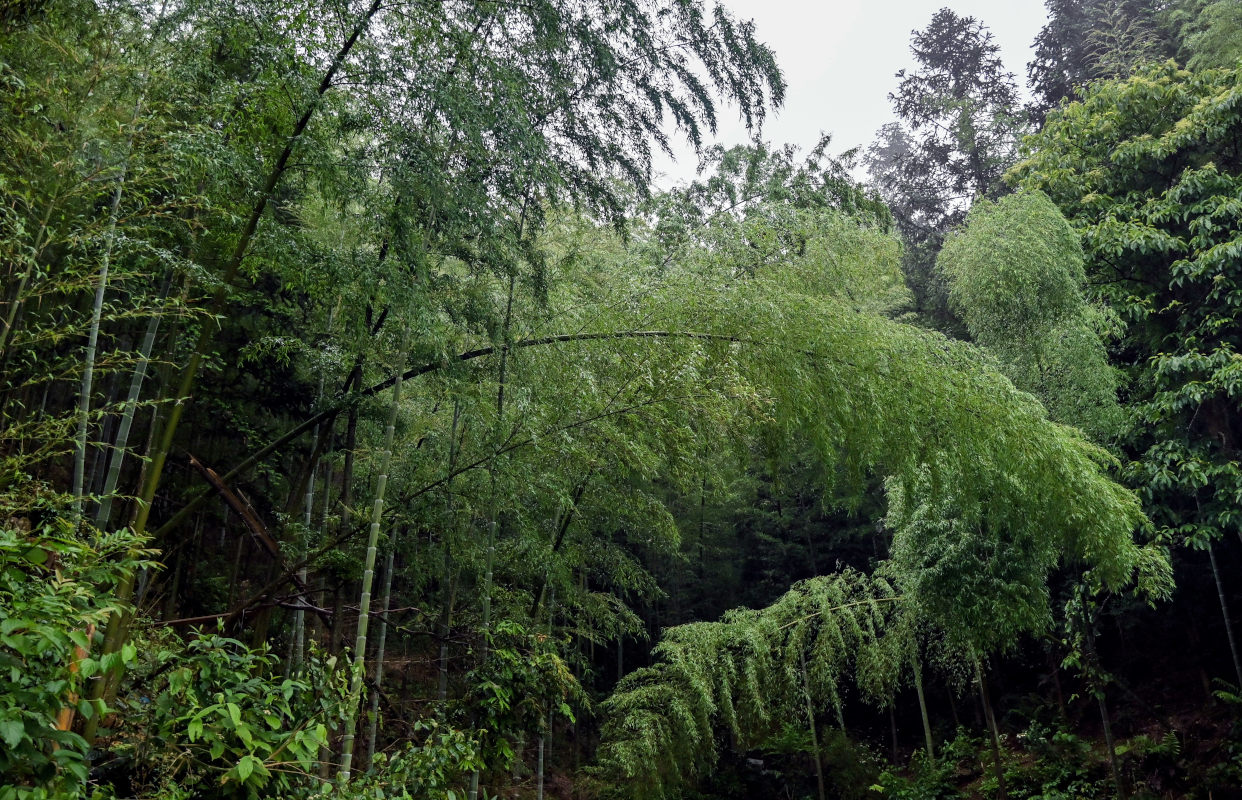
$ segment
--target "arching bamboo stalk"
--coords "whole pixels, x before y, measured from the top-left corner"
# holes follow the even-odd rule
[[[739,344],[759,344],[739,337],[690,331],[656,330],[630,330],[622,331],[561,334],[527,339],[507,344],[483,347],[465,351],[450,359],[441,359],[411,367],[371,386],[341,396],[321,411],[290,429],[265,446],[253,452],[221,477],[224,482],[229,482],[290,442],[313,429],[318,425],[348,409],[354,409],[360,401],[393,387],[398,379],[409,380],[441,370],[455,362],[466,362],[493,355],[504,356],[513,350],[567,343],[644,339],[710,341]],[[209,489],[198,493],[153,533],[154,538],[159,539],[177,527],[211,496]]]

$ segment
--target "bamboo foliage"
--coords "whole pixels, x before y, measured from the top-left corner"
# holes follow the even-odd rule
[[[1055,421],[1079,427],[1097,442],[1110,443],[1121,433],[1124,419],[1116,398],[1120,375],[1107,361],[1106,340],[1117,327],[1116,319],[1102,307],[1088,302],[1083,252],[1076,233],[1047,196],[1031,190],[1011,194],[994,203],[982,199],[972,207],[965,228],[949,235],[936,263],[949,282],[951,308],[964,320],[974,340],[998,358],[1005,373],[1018,387],[1036,394]]]
[[[849,593],[851,574],[823,578],[808,586],[833,588],[819,605],[834,622],[813,629],[789,612],[810,589],[803,587],[763,612],[736,612],[721,621],[667,630],[656,666],[629,675],[608,703],[609,715],[599,769],[611,785],[634,785],[633,796],[669,792],[711,766],[722,730],[742,749],[762,735],[776,697],[796,700],[800,653],[808,658],[808,687],[826,706],[839,708],[842,688],[852,677],[877,698],[891,693],[912,651],[892,619],[859,615],[857,610],[899,593],[910,612],[983,652],[1007,643],[1020,632],[1038,630],[1048,617],[1046,577],[1056,565],[1070,560],[1091,568],[1112,589],[1136,580],[1153,599],[1168,592],[1167,558],[1161,550],[1140,547],[1131,536],[1144,520],[1135,497],[1101,474],[1111,458],[1072,429],[1048,421],[1042,408],[986,367],[972,348],[847,309],[831,294],[818,290],[806,265],[791,275],[775,268],[727,289],[745,297],[703,316],[749,331],[740,368],[769,405],[770,425],[782,436],[805,436],[847,488],[876,469],[889,475],[889,527],[895,534],[890,584],[877,577]],[[699,290],[699,302],[708,307],[716,298]],[[778,668],[776,653],[786,656],[785,670]]]
[[[684,553],[707,553],[730,533],[713,507],[736,503],[755,466],[803,471],[805,505],[887,513],[867,535],[892,557],[871,575],[845,570],[798,583],[772,605],[666,631],[650,666],[626,676],[609,701],[598,776],[639,797],[670,796],[712,767],[724,749],[754,746],[790,720],[809,730],[818,761],[824,725],[840,724],[853,697],[884,705],[911,679],[920,695],[928,753],[934,748],[917,657],[929,638],[979,661],[1049,621],[1047,578],[1069,564],[1110,590],[1138,585],[1153,599],[1169,588],[1167,556],[1134,540],[1146,523],[1135,496],[1107,478],[1115,459],[1067,421],[1103,441],[1116,412],[1099,337],[1109,320],[1087,314],[1075,234],[1034,194],[979,207],[968,230],[949,242],[943,263],[974,346],[912,326],[891,215],[820,143],[805,164],[768,145],[712,151],[713,179],[650,199],[652,148],[663,146],[666,114],[695,141],[716,123],[716,89],[755,124],[785,89],[778,69],[750,27],[697,0],[488,3],[357,0],[172,3],[166,36],[150,37],[148,6],[64,0],[25,28],[0,29],[0,147],[0,251],[6,294],[0,301],[0,517],[21,525],[59,514],[44,493],[66,490],[78,508],[99,484],[98,526],[114,525],[123,493],[136,493],[134,527],[159,545],[186,542],[165,585],[120,571],[111,627],[88,680],[91,697],[108,700],[135,635],[126,623],[147,586],[170,617],[203,599],[195,618],[268,644],[289,630],[290,669],[316,670],[306,645],[307,583],[335,584],[333,653],[356,575],[362,589],[343,714],[338,793],[385,785],[392,763],[464,783],[498,789],[505,749],[539,734],[541,791],[548,744],[565,760],[552,719],[568,692],[536,690],[520,715],[500,690],[536,654],[565,687],[601,644],[636,642],[661,625],[660,597],[702,563],[680,564]],[[435,733],[364,777],[355,756],[368,665],[376,675],[366,752],[375,756],[385,655],[421,645],[435,597],[440,723],[473,719],[480,731]],[[212,495],[172,468],[183,453],[221,465],[213,485],[274,525],[263,564],[251,565]],[[258,795],[281,751],[258,758],[241,738],[232,764],[201,740],[203,786]],[[369,659],[375,564],[386,532],[402,529],[411,559],[388,554],[378,653]],[[510,634],[551,607],[547,633]],[[392,585],[412,602],[389,616]],[[96,713],[85,738],[119,717]],[[101,739],[105,747],[134,740],[124,729]],[[108,434],[93,448],[86,434],[97,421]],[[458,749],[437,764],[437,739]],[[552,658],[560,635],[577,645]]]
[[[653,653],[658,663],[629,673],[604,705],[607,715],[596,773],[621,795],[635,797],[668,797],[696,776],[710,770],[719,754],[719,733],[726,733],[733,747],[743,750],[759,742],[785,719],[804,716],[805,703],[823,704],[840,717],[842,700],[850,685],[854,652],[878,644],[899,610],[899,600],[888,583],[852,571],[801,582],[772,606],[761,610],[732,612],[720,622],[691,624],[669,629]]]

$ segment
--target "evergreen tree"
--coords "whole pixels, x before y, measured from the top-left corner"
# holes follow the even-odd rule
[[[980,21],[943,9],[936,13],[926,28],[912,33],[911,50],[919,66],[913,72],[898,71],[899,88],[888,96],[900,121],[883,127],[864,158],[872,180],[890,207],[908,247],[903,267],[914,296],[914,308],[929,324],[943,329],[954,326],[943,280],[935,271],[934,262],[945,232],[961,222],[975,197],[992,195],[1001,190],[1000,177],[1015,158],[1017,141],[1024,129],[1018,117],[1018,97],[1013,75],[1005,71],[991,33]]]
[[[1048,20],[1035,39],[1035,57],[1027,65],[1027,74],[1034,98],[1029,108],[1033,121],[1041,123],[1048,112],[1065,100],[1078,99],[1085,87],[1097,80],[1128,76],[1138,64],[1170,58],[1176,50],[1174,38],[1162,15],[1167,4],[1150,0],[1046,0]]]

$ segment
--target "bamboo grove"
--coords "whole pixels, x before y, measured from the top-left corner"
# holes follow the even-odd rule
[[[0,741],[0,798],[747,797],[727,780],[761,780],[772,795],[946,797],[962,762],[984,796],[1127,796],[1140,768],[1179,740],[1121,736],[1103,621],[1165,613],[1200,550],[1208,553],[1231,646],[1224,533],[1237,529],[1235,293],[1240,71],[1226,59],[1238,22],[1221,3],[1184,2],[1140,13],[1177,29],[1190,72],[1132,43],[1106,52],[1135,62],[1056,98],[1048,74],[1030,124],[1017,121],[1015,90],[921,106],[918,114],[956,116],[951,178],[920,167],[917,134],[890,126],[866,155],[768,146],[757,134],[785,95],[783,74],[753,25],[701,0],[296,2],[13,0],[0,5]],[[1061,698],[1061,680],[1077,682],[1105,741],[1099,755],[1083,744],[1079,794],[1049,794],[1069,772],[1030,783],[998,685],[1013,686],[1030,652],[1046,653],[1066,727],[1085,701]],[[700,179],[657,192],[651,165],[673,136],[702,148]],[[943,9],[914,42],[935,87],[926,41],[989,41],[981,24]],[[739,114],[756,138],[748,147],[704,147],[722,114]],[[888,714],[892,763],[868,768],[863,728]],[[926,207],[931,179],[971,187],[973,202]],[[937,717],[978,700],[980,737]],[[1136,11],[1090,4],[1097,32]],[[911,731],[901,760],[896,721],[909,702]],[[1052,2],[1046,44],[1069,12]]]

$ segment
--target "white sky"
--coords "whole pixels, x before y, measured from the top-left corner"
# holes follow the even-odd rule
[[[738,19],[754,19],[758,38],[773,48],[788,85],[784,106],[766,121],[762,137],[773,144],[793,143],[807,151],[817,140],[821,131],[833,134],[832,153],[869,144],[878,128],[893,119],[888,94],[896,88],[898,69],[915,67],[909,48],[910,32],[925,27],[939,8],[947,6],[960,15],[974,16],[991,29],[1007,70],[1014,73],[1020,87],[1024,86],[1026,64],[1031,59],[1033,42],[1047,16],[1042,0],[819,0],[723,0]],[[664,188],[694,178],[697,161],[689,145],[680,146],[676,163],[659,157],[654,168],[663,175],[656,184]],[[731,145],[747,141],[744,127],[731,109],[722,109],[717,143]]]

